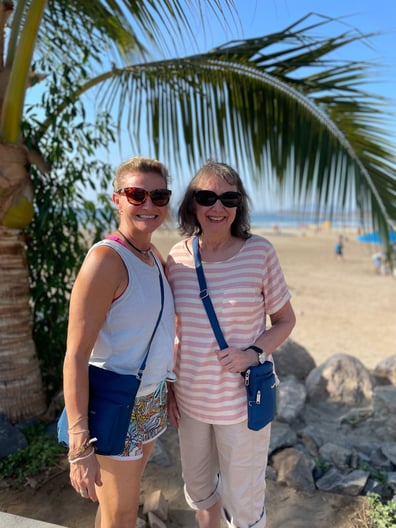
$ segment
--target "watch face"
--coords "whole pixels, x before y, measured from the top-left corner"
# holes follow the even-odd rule
[[[258,355],[259,363],[262,364],[266,361],[265,354],[266,353],[262,353]]]

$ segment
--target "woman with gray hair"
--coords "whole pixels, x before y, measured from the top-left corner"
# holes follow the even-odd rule
[[[265,475],[270,437],[270,423],[258,431],[249,430],[247,422],[247,399],[242,372],[267,360],[272,361],[272,353],[289,335],[295,323],[295,317],[290,302],[290,295],[275,251],[269,240],[250,233],[248,198],[241,179],[234,169],[226,164],[210,161],[199,170],[189,184],[179,209],[179,221],[181,232],[188,237],[174,246],[167,259],[166,270],[169,282],[174,295],[177,324],[176,384],[169,391],[169,417],[179,431],[181,458],[186,500],[195,511],[199,528],[219,528],[222,514],[231,528],[263,528],[266,522],[265,505]],[[228,347],[220,350],[202,302],[193,256],[193,240],[198,246],[207,283],[207,288]],[[270,329],[266,324],[267,315],[271,322]]]

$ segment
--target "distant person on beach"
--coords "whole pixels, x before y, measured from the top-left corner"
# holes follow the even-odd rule
[[[371,258],[374,266],[374,270],[376,274],[387,275],[389,275],[391,271],[391,268],[388,256],[385,252],[377,252],[373,254]]]
[[[180,449],[186,501],[195,511],[199,528],[219,528],[222,515],[230,528],[264,528],[266,523],[265,496],[265,476],[270,438],[271,424],[258,431],[248,430],[246,391],[241,373],[250,367],[272,359],[272,353],[290,334],[295,323],[295,317],[290,301],[290,295],[275,250],[269,241],[250,232],[248,198],[240,177],[235,170],[226,164],[210,161],[199,170],[188,186],[178,212],[180,231],[189,238],[178,243],[171,249],[166,266],[168,279],[174,295],[177,321],[176,384],[169,388],[169,417],[179,431]],[[192,250],[192,240],[197,236],[209,293],[223,332],[229,347],[220,351],[200,297]],[[267,315],[271,322],[271,328],[266,327]]]
[[[72,486],[83,498],[99,501],[95,524],[96,528],[122,526],[135,527],[137,519],[141,477],[157,438],[167,429],[167,395],[166,380],[171,377],[174,361],[174,307],[172,294],[163,271],[161,258],[151,243],[151,235],[166,219],[171,192],[168,188],[168,171],[161,162],[147,158],[134,157],[121,164],[116,173],[112,198],[119,214],[119,228],[106,238],[93,246],[86,257],[74,285],[70,303],[67,348],[64,365],[64,394],[69,426],[69,448],[70,478]],[[97,454],[94,439],[90,433],[88,415],[89,385],[89,373],[102,369],[122,375],[138,373],[147,349],[149,350],[146,366],[129,421],[127,436],[120,439],[122,450],[114,456]],[[114,429],[109,427],[113,436],[117,427],[114,419]]]
[[[383,257],[383,253],[381,252],[377,252],[373,254],[372,254],[371,258],[374,266],[374,272],[377,274],[381,274],[381,269]]]
[[[343,260],[344,256],[344,242],[343,237],[344,236],[340,235],[339,236],[336,243],[334,248],[335,256],[337,260]]]

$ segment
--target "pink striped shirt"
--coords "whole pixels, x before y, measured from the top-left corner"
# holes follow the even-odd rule
[[[170,252],[167,262],[167,276],[174,295],[176,312],[178,320],[177,329],[178,349],[176,363],[177,380],[175,390],[178,403],[181,409],[189,415],[206,423],[229,424],[241,422],[247,418],[246,403],[246,393],[241,375],[223,370],[220,365],[214,352],[218,346],[200,297],[193,258],[184,240],[175,245]],[[266,330],[266,316],[279,311],[291,297],[289,292],[274,248],[269,241],[257,235],[247,239],[239,252],[228,260],[217,262],[202,262],[210,296],[225,338],[228,344],[242,349],[248,347]]]

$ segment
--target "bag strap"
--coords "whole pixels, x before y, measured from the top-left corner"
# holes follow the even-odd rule
[[[220,349],[229,348],[221,329],[211,300],[208,292],[199,249],[199,240],[197,236],[195,236],[192,241],[192,245],[195,267],[200,289],[200,293],[199,294],[204,306]]]
[[[143,360],[141,365],[138,371],[136,378],[141,379],[144,370],[146,366],[146,363],[152,343],[155,334],[158,328],[163,311],[164,305],[164,284],[161,271],[158,263],[155,256],[153,255],[154,262],[158,270],[161,295],[161,306],[159,314],[153,331],[150,339],[148,343],[147,349]]]

